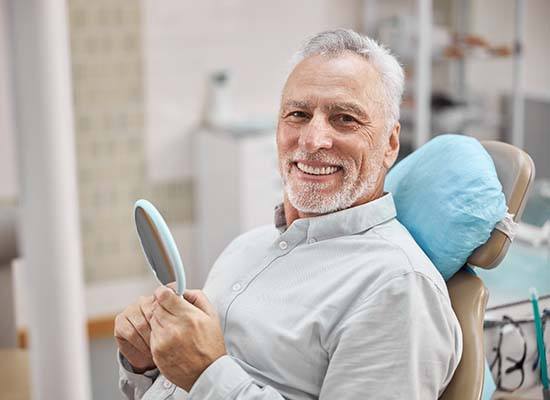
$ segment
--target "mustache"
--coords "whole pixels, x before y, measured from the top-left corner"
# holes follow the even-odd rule
[[[309,153],[302,150],[298,150],[291,154],[289,154],[286,158],[287,163],[293,163],[297,161],[311,161],[322,162],[328,164],[342,167],[349,162],[345,159],[337,156],[333,154],[327,152],[323,150],[318,151],[314,153]]]

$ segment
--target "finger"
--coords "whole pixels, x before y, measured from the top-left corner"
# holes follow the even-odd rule
[[[165,309],[163,307],[159,306],[160,307],[157,307],[153,313],[154,318],[164,326],[173,323],[177,325],[178,321],[177,317],[170,313]]]
[[[156,314],[153,314],[150,321],[151,326],[152,330],[152,336],[154,335],[155,331],[157,331],[164,328],[162,324],[155,315]]]
[[[129,316],[126,316],[126,320],[132,327],[132,331],[127,340],[131,342],[139,351],[146,354],[150,351],[149,346],[145,340],[132,320]]]
[[[148,349],[150,348],[149,341],[150,343],[150,325],[141,311],[141,308],[138,308],[135,313],[128,315],[127,317],[130,322],[134,327],[144,342]]]
[[[168,288],[172,289],[175,293],[177,289],[177,285],[176,281],[172,282],[171,282],[164,286],[170,287]]]
[[[150,319],[153,313],[153,311],[156,305],[156,301],[153,296],[151,296],[151,300],[143,303],[142,305],[141,303],[141,310],[145,319],[149,322]]]
[[[136,355],[138,355],[138,357],[143,357],[143,353],[138,350],[134,345],[127,340],[123,338],[117,338],[117,344],[120,351],[128,361],[132,364],[130,360],[133,360]]]
[[[132,343],[127,340],[123,338],[117,338],[120,347],[119,348],[122,354],[128,359],[133,354],[142,354],[142,352],[135,347]]]
[[[137,349],[142,353],[146,354],[149,352],[149,348],[134,326],[131,322],[126,315],[122,315],[122,316],[118,322],[118,331],[115,337],[124,339],[129,342]]]
[[[150,335],[151,327],[149,321],[152,315],[152,310],[153,296],[148,297],[142,297],[140,303],[140,307],[141,318],[143,318],[143,329],[139,331],[149,347],[150,347]]]
[[[210,302],[205,294],[202,290],[188,290],[184,292],[184,298],[189,302],[198,308],[205,313],[210,316],[215,316],[217,312],[213,305]]]
[[[126,317],[123,313],[116,315],[115,321],[114,334],[115,338],[128,340],[131,336],[134,330],[133,326],[129,322]]]
[[[184,302],[182,298],[176,294],[170,289],[164,286],[161,286],[155,290],[154,296],[160,306],[170,313],[174,315],[182,315],[182,307]]]

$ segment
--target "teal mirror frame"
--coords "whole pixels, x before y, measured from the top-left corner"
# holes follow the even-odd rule
[[[152,270],[159,281],[160,281],[157,272],[151,263],[152,257],[147,252],[143,243],[143,239],[139,232],[136,214],[140,207],[150,218],[150,221],[154,224],[160,237],[158,237],[160,243],[164,248],[172,265],[172,271],[176,279],[176,291],[178,295],[182,295],[186,287],[186,282],[184,269],[178,249],[171,233],[167,225],[159,211],[155,208],[153,204],[144,199],[139,199],[134,206],[134,217],[141,247]],[[168,282],[160,282],[165,284]]]

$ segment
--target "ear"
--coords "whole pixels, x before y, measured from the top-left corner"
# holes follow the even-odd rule
[[[386,144],[386,149],[384,153],[384,159],[383,164],[387,171],[392,167],[396,160],[399,152],[400,145],[399,141],[400,127],[400,123],[397,121],[393,128],[388,137]]]

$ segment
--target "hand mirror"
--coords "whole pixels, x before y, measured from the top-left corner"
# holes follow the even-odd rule
[[[185,275],[183,265],[177,247],[168,227],[160,213],[151,203],[146,200],[140,199],[135,203],[134,210],[134,216],[138,235],[140,239],[142,249],[154,274],[161,284],[165,285],[174,281],[176,282],[176,291],[178,295],[182,295],[185,289]]]

